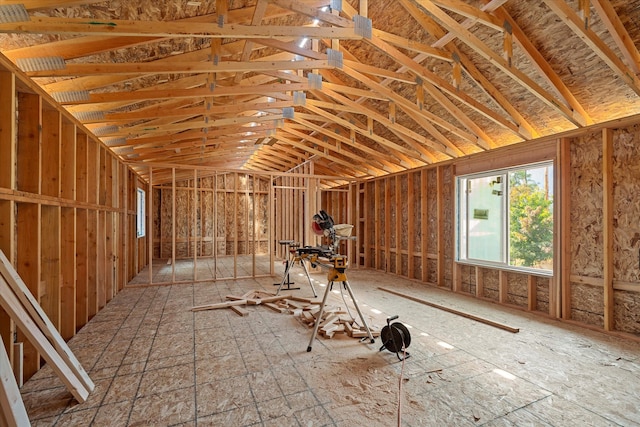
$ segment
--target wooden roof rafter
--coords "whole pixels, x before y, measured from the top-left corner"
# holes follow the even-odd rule
[[[339,144],[339,141],[334,140],[334,144],[330,143],[328,137],[326,141],[319,138],[311,134],[305,133],[298,129],[292,124],[286,124],[282,131],[298,138],[301,142],[315,145],[324,149],[325,151],[321,153],[313,153],[332,160],[335,159],[339,160],[335,163],[344,164],[343,158],[347,158],[347,165],[360,165],[357,169],[364,173],[370,174],[373,176],[378,176],[384,173],[383,165],[380,165],[376,160],[363,158],[360,154],[353,151],[354,145]]]
[[[640,95],[640,80],[636,75],[590,28],[585,28],[585,24],[575,12],[562,0],[544,0],[545,4],[564,21],[581,40],[599,56],[601,60],[609,66],[613,72],[633,90],[638,95]]]
[[[412,0],[421,6],[437,19],[446,29],[457,34],[460,41],[466,44],[486,60],[513,79],[513,81],[527,89],[533,95],[553,110],[563,115],[566,119],[577,127],[582,127],[585,123],[584,118],[580,119],[575,117],[574,112],[558,100],[526,74],[514,67],[510,66],[504,58],[493,51],[484,43],[462,25],[457,22],[447,15],[444,11],[434,4],[429,1],[423,0]]]

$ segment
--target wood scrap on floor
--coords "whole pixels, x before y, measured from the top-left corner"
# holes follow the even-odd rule
[[[359,338],[368,336],[366,329],[357,322],[346,308],[341,306],[325,304],[322,317],[318,319],[322,301],[316,297],[312,298],[305,298],[289,295],[278,295],[258,290],[246,292],[242,295],[226,295],[227,301],[223,302],[191,307],[191,311],[199,311],[225,308],[229,308],[241,316],[247,316],[251,313],[241,306],[254,305],[262,305],[278,313],[289,314],[299,317],[302,322],[310,328],[314,326],[316,321],[320,322],[318,333],[326,338],[332,338],[337,334],[343,334],[350,337]],[[374,326],[369,326],[373,337],[379,337],[381,328]],[[355,307],[349,308],[355,313]]]

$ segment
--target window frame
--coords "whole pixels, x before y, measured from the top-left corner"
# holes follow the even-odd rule
[[[136,234],[137,238],[144,238],[146,235],[146,193],[144,189],[137,187],[136,196]]]
[[[549,186],[552,190],[553,197],[551,206],[554,223],[556,219],[554,212],[557,199],[555,195],[555,175],[556,165],[554,160],[545,160],[537,162],[521,164],[496,169],[479,171],[455,176],[455,222],[454,226],[455,240],[455,261],[460,264],[491,268],[550,277],[554,275],[556,235],[554,231],[551,244],[554,252],[550,269],[510,265],[509,251],[510,247],[510,223],[509,174],[516,171],[528,170],[545,167],[550,167],[554,171],[550,175],[554,182]],[[502,240],[500,245],[502,253],[502,261],[493,261],[473,258],[469,258],[468,238],[469,234],[468,230],[469,222],[467,217],[468,213],[468,196],[466,185],[469,179],[478,179],[503,175],[504,182],[501,212]]]

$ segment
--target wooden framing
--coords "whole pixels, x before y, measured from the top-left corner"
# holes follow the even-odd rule
[[[5,96],[0,104],[0,172],[0,187],[12,191],[16,189],[16,140],[17,136],[16,127],[16,96]],[[15,202],[11,200],[0,200],[0,250],[6,253],[11,261],[14,262],[15,236]],[[0,309],[0,337],[7,349],[9,360],[13,361],[13,348],[12,344],[16,326],[5,311]],[[14,74],[0,69],[0,92],[4,94],[16,94],[16,80]]]
[[[614,270],[613,225],[614,217],[613,213],[614,193],[613,160],[613,130],[609,128],[602,129],[602,164],[603,200],[602,204],[603,226],[603,257],[604,305],[604,329],[610,331],[615,328],[614,309]]]
[[[30,421],[17,384],[16,380],[13,376],[13,372],[9,357],[3,345],[0,345],[0,409],[2,409],[2,413],[0,413],[0,425],[5,425],[9,427],[16,427],[30,425]]]
[[[119,184],[131,170],[119,161],[69,113],[58,109],[57,103],[22,76],[0,67],[0,89],[3,95],[0,101],[0,250],[6,253],[5,264],[13,266],[43,313],[37,317],[46,317],[55,331],[64,339],[70,339],[124,285],[120,272],[125,259],[116,249],[116,245],[131,246],[132,242],[126,239],[121,241],[125,221],[120,219],[131,215],[121,207],[127,189],[119,189]],[[4,310],[0,310],[0,334],[11,365],[17,367],[16,378],[29,379],[41,366],[41,357],[48,359],[46,343],[34,343],[34,332],[26,329],[31,327],[14,319],[20,312],[14,312],[10,318]],[[14,348],[22,348],[20,352],[14,354]]]
[[[556,214],[556,230],[560,230],[555,234],[560,236],[559,243],[556,247],[556,252],[560,254],[554,266],[558,273],[556,281],[561,290],[561,300],[560,317],[564,319],[571,319],[571,247],[570,243],[571,235],[571,205],[570,201],[571,187],[571,166],[570,141],[566,138],[559,139],[559,168],[556,168],[556,187],[559,191],[560,197],[560,205],[559,214]]]

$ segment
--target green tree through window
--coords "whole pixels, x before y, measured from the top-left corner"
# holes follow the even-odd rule
[[[553,239],[553,219],[552,208],[553,204],[548,191],[548,181],[546,173],[543,188],[531,177],[528,170],[519,170],[509,174],[510,190],[509,189],[510,222],[509,237],[510,241],[509,248],[510,265],[549,269],[552,268],[553,249],[552,245]]]

